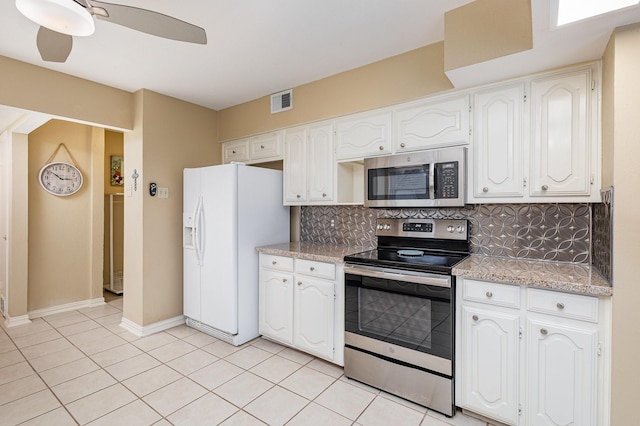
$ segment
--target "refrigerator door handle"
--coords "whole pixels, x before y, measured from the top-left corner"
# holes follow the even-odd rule
[[[201,205],[202,199],[200,196],[197,201],[194,216],[193,235],[194,245],[197,263],[199,265],[201,265],[201,259],[200,236],[200,227]]]
[[[204,198],[200,197],[199,204],[199,209],[197,222],[198,224],[198,236],[197,240],[199,257],[199,264],[204,266],[204,257],[206,246],[205,242],[206,240],[205,236],[206,234],[206,224],[204,212],[204,204],[203,199]]]

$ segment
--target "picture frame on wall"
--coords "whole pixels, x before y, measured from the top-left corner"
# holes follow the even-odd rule
[[[112,186],[124,186],[124,177],[123,173],[124,171],[123,156],[110,156],[111,172],[111,177],[110,181]]]

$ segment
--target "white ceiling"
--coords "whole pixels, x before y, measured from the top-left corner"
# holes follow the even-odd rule
[[[0,55],[80,77],[132,92],[144,88],[218,110],[345,71],[442,40],[444,12],[468,3],[473,0],[332,0],[312,1],[290,0],[116,0],[109,1],[161,12],[205,28],[209,42],[206,46],[163,39],[96,19],[96,33],[88,37],[75,37],[73,49],[67,61],[62,64],[43,62],[37,52],[35,39],[38,27],[18,12],[13,0],[5,0],[0,3]],[[560,30],[549,27],[549,0],[531,0],[534,20],[534,49],[529,51],[446,73],[456,87],[466,87],[600,57],[613,27],[640,21],[640,6],[585,22],[570,25]]]

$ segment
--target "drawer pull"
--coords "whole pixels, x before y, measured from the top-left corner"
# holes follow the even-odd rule
[[[301,280],[300,282],[299,280],[297,283],[298,286],[301,286],[302,284]]]
[[[312,266],[308,269],[310,269],[310,271],[314,271],[315,269],[316,268]]]
[[[232,154],[236,154],[236,151],[234,150],[233,149]]]
[[[301,198],[301,195],[297,194],[296,196],[297,198]]]
[[[325,197],[328,195],[325,193],[323,193],[322,196]]]
[[[272,265],[276,265],[277,263],[278,262],[274,260],[273,262],[272,260]]]
[[[381,151],[384,150],[384,146],[379,146],[379,150]]]
[[[473,321],[478,321],[478,317],[477,315],[473,315],[472,317]]]
[[[541,335],[546,336],[548,333],[549,332],[545,329],[544,328],[540,329],[540,331]]]
[[[284,277],[282,280],[283,283],[286,283],[287,281],[286,277],[285,279]]]
[[[405,148],[405,143],[401,143],[400,146],[401,148]]]
[[[548,185],[542,185],[541,189],[543,190],[541,191],[547,191],[548,189]]]
[[[264,149],[264,145],[261,145],[260,148],[263,149]]]
[[[565,307],[564,303],[560,302],[559,301],[556,305],[556,306],[559,310],[563,310]]]
[[[486,297],[488,298],[492,298],[493,294],[491,291],[487,291],[486,293]]]
[[[489,190],[489,188],[487,187],[483,187],[482,191],[485,193],[487,193]]]

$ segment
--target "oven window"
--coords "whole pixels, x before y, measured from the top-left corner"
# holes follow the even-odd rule
[[[368,200],[382,200],[425,199],[429,199],[429,165],[423,165],[411,167],[400,167],[368,169]]]
[[[346,331],[449,359],[453,357],[453,316],[451,299],[452,289],[349,274],[345,274],[346,281],[345,320]]]

